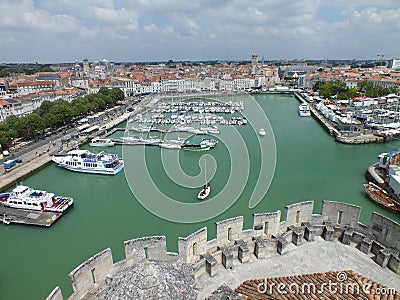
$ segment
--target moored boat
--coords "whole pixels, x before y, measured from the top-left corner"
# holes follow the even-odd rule
[[[59,166],[67,169],[73,171],[85,173],[101,174],[110,175],[115,175],[120,172],[124,168],[124,164],[123,160],[119,159],[116,154],[108,154],[103,152],[97,153],[92,153],[88,150],[84,150],[76,149],[69,152],[65,154],[57,154],[52,157],[52,161],[56,163]]]
[[[92,147],[112,147],[116,144],[110,139],[106,138],[95,137],[97,138],[92,139],[90,143],[88,144]]]
[[[395,201],[391,198],[385,190],[375,184],[371,182],[367,183],[369,184],[363,184],[364,188],[365,191],[370,199],[377,204],[393,212],[395,212],[399,211]]]
[[[181,147],[182,146],[176,143],[162,142],[160,142],[159,145],[159,147],[167,149],[180,149]]]
[[[46,191],[36,190],[23,185],[19,185],[9,193],[0,194],[0,202],[3,206],[11,208],[29,210],[48,212],[61,213],[66,212],[69,208],[73,206],[74,202],[72,198],[68,197],[60,196],[55,196],[55,194]]]
[[[309,108],[308,104],[304,103],[300,105],[298,109],[298,112],[301,117],[307,117],[311,116],[310,108]]]

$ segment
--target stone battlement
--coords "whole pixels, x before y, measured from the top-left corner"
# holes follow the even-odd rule
[[[108,278],[127,268],[145,260],[164,261],[178,261],[191,264],[194,270],[194,277],[197,278],[205,274],[213,276],[221,269],[221,265],[228,269],[241,267],[234,262],[246,263],[253,256],[258,259],[264,259],[268,253],[277,252],[282,255],[289,251],[291,243],[297,246],[312,241],[318,236],[322,237],[325,241],[337,241],[343,244],[357,247],[361,252],[372,255],[376,263],[382,267],[386,267],[396,274],[400,274],[400,225],[396,222],[377,213],[372,213],[369,225],[361,224],[359,220],[361,207],[339,202],[323,201],[321,213],[313,215],[314,201],[306,201],[285,206],[285,218],[281,221],[281,211],[253,214],[253,223],[251,229],[243,229],[244,218],[241,216],[221,221],[216,223],[216,238],[208,240],[207,227],[202,228],[186,237],[178,239],[178,253],[167,253],[166,236],[145,237],[131,240],[124,242],[125,254],[125,259],[114,263],[111,248],[106,249],[85,261],[69,274],[74,292],[68,299],[80,299],[95,292],[98,287],[104,286]],[[46,300],[60,300],[64,299],[58,286],[52,291]]]

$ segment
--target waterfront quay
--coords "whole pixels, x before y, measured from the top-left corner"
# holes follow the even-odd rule
[[[45,227],[49,227],[53,225],[62,215],[62,214],[51,212],[34,211],[30,210],[16,209],[0,206],[0,212],[1,220],[4,224],[8,224],[12,223],[17,224],[29,225]]]
[[[56,153],[65,153],[89,141],[97,135],[105,134],[128,118],[130,114],[125,113],[110,120],[103,125],[100,131],[88,136],[77,135],[77,137],[69,139],[69,142],[65,142],[65,138],[70,136],[68,134],[58,135],[56,138],[48,139],[46,143],[38,143],[34,145],[27,151],[20,151],[24,154],[17,153],[13,156],[22,158],[22,163],[17,165],[13,168],[0,174],[0,191],[3,191],[17,184],[50,164],[52,156]],[[158,101],[158,99],[154,97],[148,97],[135,106],[135,113],[143,111]]]
[[[324,117],[322,113],[317,110],[315,106],[311,103],[307,102],[299,92],[294,92],[295,98],[301,103],[308,104],[312,115],[318,122],[330,135],[335,137],[336,141],[347,144],[357,144],[376,143],[380,143],[389,140],[381,136],[378,136],[370,132],[363,133],[358,135],[351,135],[347,133],[341,132],[336,125],[325,117]]]

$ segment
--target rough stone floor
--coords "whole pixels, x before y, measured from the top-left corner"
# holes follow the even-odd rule
[[[400,276],[386,268],[382,268],[373,261],[372,257],[361,252],[353,246],[348,246],[344,245],[339,242],[328,242],[317,236],[314,242],[307,242],[300,246],[290,245],[287,252],[283,255],[276,253],[270,254],[266,259],[258,260],[253,256],[248,263],[242,264],[237,260],[233,269],[227,270],[220,264],[218,274],[211,278],[207,273],[197,279],[197,284],[203,288],[199,293],[197,299],[204,299],[220,286],[224,283],[231,288],[234,289],[242,282],[248,279],[257,278],[262,278],[319,272],[324,272],[336,270],[352,270],[388,287],[399,289],[400,285]]]

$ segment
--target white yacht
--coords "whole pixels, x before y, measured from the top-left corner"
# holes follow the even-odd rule
[[[119,159],[116,154],[108,154],[103,152],[97,153],[92,153],[88,150],[84,150],[76,149],[69,152],[65,154],[57,154],[52,157],[52,161],[58,164],[58,166],[68,169],[68,170],[85,173],[102,174],[111,175],[115,175],[120,172],[124,168],[124,164],[123,160]]]
[[[73,206],[74,202],[72,198],[68,197],[59,196],[55,196],[55,194],[44,191],[39,190],[35,190],[23,185],[19,185],[9,193],[0,194],[0,202],[3,206],[12,208],[28,210],[51,212],[59,213],[63,213]]]
[[[116,144],[110,139],[106,138],[95,137],[97,138],[93,138],[89,144],[92,147],[112,147]]]
[[[300,105],[298,109],[298,112],[301,117],[310,117],[311,115],[310,109],[308,105],[304,103]]]

